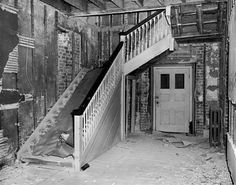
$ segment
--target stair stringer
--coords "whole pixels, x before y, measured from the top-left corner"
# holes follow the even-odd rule
[[[23,145],[20,149],[17,154],[17,159],[20,160],[23,154],[27,153],[30,154],[32,153],[32,147],[38,143],[41,136],[42,136],[49,131],[48,130],[54,126],[55,126],[56,119],[59,114],[66,104],[71,97],[78,85],[84,77],[89,70],[89,69],[84,68],[79,72],[75,78],[70,84],[60,97],[41,122],[30,136]]]
[[[143,65],[148,62],[155,57],[161,54],[167,50],[173,51],[174,44],[174,40],[171,34],[169,34],[161,40],[156,43],[152,46],[148,48],[133,58],[128,61],[124,64],[124,75],[126,75],[137,69]]]

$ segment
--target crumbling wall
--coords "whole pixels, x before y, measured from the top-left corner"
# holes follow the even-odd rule
[[[151,97],[151,87],[150,70],[148,69],[139,75],[139,77],[137,81],[137,93],[139,98],[135,100],[138,108],[136,113],[136,117],[137,115],[138,119],[136,119],[137,124],[141,125],[140,126],[140,130],[143,131],[152,131],[152,127],[151,116],[152,115],[151,108],[150,95]]]

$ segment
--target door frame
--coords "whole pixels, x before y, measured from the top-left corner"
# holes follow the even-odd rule
[[[176,64],[173,65],[169,64],[166,65],[154,66],[152,70],[153,73],[152,78],[153,78],[152,83],[153,90],[152,91],[152,109],[153,117],[152,115],[153,123],[153,131],[157,131],[156,124],[156,115],[155,98],[155,91],[156,93],[155,84],[157,79],[156,75],[158,74],[154,71],[157,69],[174,69],[178,68],[185,69],[189,69],[189,80],[190,94],[189,98],[190,100],[189,107],[190,113],[190,118],[189,122],[193,122],[191,123],[194,124],[195,124],[193,120],[194,120],[193,109],[194,108],[193,103],[193,88],[194,90],[193,83],[193,67],[190,63],[190,65]],[[195,132],[195,126],[193,124],[194,132]]]

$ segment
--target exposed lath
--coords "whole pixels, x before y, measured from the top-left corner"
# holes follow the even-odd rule
[[[8,60],[4,69],[4,73],[17,73],[18,71],[18,44],[9,55],[9,56]]]
[[[28,37],[24,36],[18,35],[19,39],[19,46],[27,47],[28,48],[35,48],[34,43],[35,43],[35,39],[33,38]]]
[[[18,13],[18,9],[14,8],[15,7],[10,6],[0,3],[0,8],[3,10],[7,11],[11,13],[16,14]]]

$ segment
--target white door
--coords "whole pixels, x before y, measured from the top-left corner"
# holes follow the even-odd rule
[[[170,132],[189,132],[189,126],[191,110],[190,103],[191,84],[190,77],[190,68],[186,67],[166,68],[155,68],[155,81],[154,79],[155,85],[154,102],[155,118],[156,130]]]

